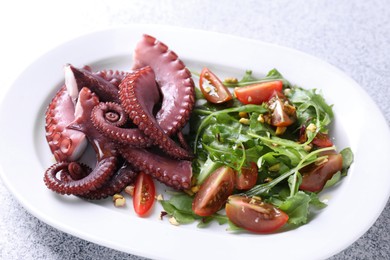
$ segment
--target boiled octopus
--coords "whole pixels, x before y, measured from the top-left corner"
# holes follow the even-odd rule
[[[191,74],[179,57],[163,43],[149,35],[144,35],[135,47],[132,68],[127,71],[104,70],[95,72],[88,66],[81,68],[68,64],[64,66],[65,82],[48,105],[45,116],[46,139],[56,162],[45,171],[44,182],[48,188],[59,194],[74,195],[87,199],[102,199],[120,192],[128,185],[133,183],[138,173],[143,172],[152,176],[157,180],[170,187],[181,190],[190,188],[192,176],[192,154],[182,132],[190,117],[195,103],[195,87]],[[95,154],[95,165],[91,166],[82,161],[86,148],[91,146]]]

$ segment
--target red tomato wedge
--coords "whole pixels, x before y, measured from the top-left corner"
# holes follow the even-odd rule
[[[229,90],[216,75],[207,68],[204,68],[201,72],[199,81],[199,85],[202,93],[208,102],[215,103],[217,104],[222,103],[229,101],[233,99],[233,97]]]
[[[226,166],[222,166],[210,174],[210,175],[201,185],[199,190],[196,194],[192,204],[192,209],[194,213],[200,216],[209,216],[215,213],[222,208],[225,203],[227,199],[233,192],[234,188],[235,176],[235,172],[231,168]]]
[[[247,197],[248,196],[234,195],[229,197],[225,207],[227,218],[237,226],[245,229],[252,232],[259,233],[270,233],[274,232],[281,227],[287,223],[288,219],[288,215],[271,204],[263,202],[260,199]]]
[[[333,146],[333,143],[328,135],[324,133],[319,132],[314,138],[312,141],[313,144],[319,147],[328,147]]]
[[[234,89],[234,93],[237,98],[241,103],[246,104],[257,104],[259,105],[263,103],[268,101],[272,96],[275,91],[282,93],[283,84],[282,81],[268,81],[270,82],[257,83],[242,87],[237,87]]]
[[[133,204],[135,212],[140,216],[143,216],[147,214],[150,210],[154,204],[155,198],[155,185],[153,180],[151,176],[142,172],[140,172],[137,177],[135,185],[134,190]]]
[[[256,163],[252,161],[248,167],[243,167],[240,172],[236,172],[236,188],[239,190],[247,190],[252,188],[257,183],[258,173],[258,168]]]
[[[300,186],[301,190],[312,192],[318,192],[322,190],[328,180],[332,178],[333,175],[342,169],[343,165],[343,159],[341,154],[329,154],[327,161],[319,165],[312,164],[308,166],[301,170],[302,176],[302,182]]]

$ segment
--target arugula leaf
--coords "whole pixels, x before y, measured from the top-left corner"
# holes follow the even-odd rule
[[[177,194],[179,195],[174,195],[168,200],[164,200],[160,201],[161,204],[164,209],[167,213],[169,215],[175,218],[178,223],[183,224],[193,223],[196,220],[202,218],[193,213],[192,208],[192,202],[193,198],[185,194]]]
[[[332,186],[339,182],[341,178],[341,172],[339,171],[337,172],[325,183],[324,188],[327,188]]]
[[[208,225],[214,221],[215,221],[220,225],[222,225],[228,223],[229,220],[228,220],[227,216],[219,214],[216,213],[211,216],[202,218],[202,220],[198,223],[197,227],[202,228],[206,228],[204,227],[210,226]]]
[[[239,80],[239,85],[243,85],[247,83],[251,83],[255,81],[256,81],[256,77],[255,79],[252,75],[252,71],[250,70],[246,70],[244,75],[240,81]]]
[[[251,105],[245,105],[238,107],[227,108],[227,109],[212,112],[207,116],[203,118],[197,130],[194,142],[197,144],[199,139],[200,134],[202,133],[205,128],[213,124],[214,124],[217,119],[217,117],[219,118],[223,117],[227,114],[231,113],[248,112],[246,113],[253,112],[264,113],[268,110],[264,107],[259,105],[255,105],[249,104]],[[194,152],[196,155],[197,147],[195,144]]]
[[[200,170],[199,176],[197,178],[197,183],[198,185],[202,184],[209,175],[218,168],[222,166],[224,164],[217,162],[213,161],[210,157],[209,155],[206,161],[202,166]]]
[[[343,159],[343,169],[342,171],[343,175],[346,175],[349,168],[353,162],[354,158],[354,156],[352,150],[349,148],[345,148],[339,153],[342,155]]]
[[[307,194],[309,194],[311,199],[310,201],[310,205],[318,209],[322,209],[326,207],[327,205],[327,204],[321,201],[320,200],[318,194],[313,192],[307,192]]]
[[[298,170],[297,172],[296,172],[288,178],[288,182],[290,189],[290,196],[294,196],[297,192],[298,194],[299,187],[302,181],[302,177]]]
[[[288,214],[289,218],[288,223],[297,225],[304,224],[306,223],[308,218],[309,212],[309,204],[311,200],[310,196],[304,192],[302,191],[298,191],[295,195],[288,198],[278,207],[283,211]]]
[[[319,92],[318,94],[316,89],[312,89],[308,90],[295,86],[286,94],[286,95],[292,104],[297,107],[297,120],[300,125],[308,125],[312,123],[316,125],[316,131],[313,133],[308,132],[308,139],[307,143],[311,142],[312,140],[318,132],[327,132],[327,127],[331,122],[334,117],[332,106],[328,105],[322,95]]]

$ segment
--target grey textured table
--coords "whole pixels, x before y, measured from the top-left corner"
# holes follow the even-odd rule
[[[302,0],[292,1],[287,0],[267,1],[244,0],[214,1],[193,0],[185,1],[105,1],[11,1],[6,4],[1,2],[0,25],[2,36],[0,56],[1,66],[1,74],[0,89],[2,93],[22,69],[40,55],[64,41],[98,28],[133,23],[142,23],[163,24],[221,32],[260,40],[293,48],[308,53],[326,61],[342,70],[361,85],[378,105],[389,124],[390,115],[390,1],[386,0],[362,1],[330,0],[306,1]],[[142,258],[113,250],[80,239],[59,231],[35,218],[18,203],[0,180],[0,259],[142,259]],[[386,207],[374,225],[358,241],[330,259],[390,259],[390,203]],[[388,167],[383,169],[390,173]]]

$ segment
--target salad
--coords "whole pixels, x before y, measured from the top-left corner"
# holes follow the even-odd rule
[[[185,192],[175,192],[169,199],[160,201],[164,210],[163,215],[168,215],[175,223],[184,224],[198,222],[198,227],[204,227],[215,220],[220,224],[228,224],[228,230],[246,230],[257,233],[272,233],[283,227],[298,226],[308,223],[312,212],[327,206],[319,197],[320,191],[336,184],[346,175],[353,160],[353,154],[350,148],[337,149],[331,136],[330,127],[334,116],[332,106],[327,104],[321,93],[315,89],[305,89],[292,84],[273,68],[264,78],[255,78],[251,71],[246,71],[241,79],[229,78],[222,80],[209,69],[205,67],[200,74],[194,73],[199,79],[196,98],[196,106],[191,117],[188,137],[195,155],[193,163],[193,187]]]

